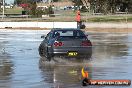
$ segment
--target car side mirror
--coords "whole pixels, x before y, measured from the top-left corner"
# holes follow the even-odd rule
[[[46,37],[43,35],[40,37],[44,39]]]

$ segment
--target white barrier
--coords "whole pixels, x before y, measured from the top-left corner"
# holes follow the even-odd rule
[[[0,22],[0,28],[14,28],[27,27],[34,27],[37,28],[35,27],[44,28],[77,28],[77,22]]]
[[[22,28],[20,27],[25,28],[29,28],[27,27],[33,28],[31,27],[38,28],[77,28],[77,22],[0,22],[0,28]],[[100,23],[85,23],[87,29],[88,28],[132,28],[132,23],[104,23],[98,22]]]
[[[132,23],[124,23],[126,22],[122,23],[107,23],[100,22],[96,23],[85,23],[87,29],[88,28],[132,28]]]

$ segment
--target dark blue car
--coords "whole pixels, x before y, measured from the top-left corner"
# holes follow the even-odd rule
[[[71,57],[87,58],[91,57],[92,53],[92,46],[91,42],[87,37],[83,31],[75,29],[52,29],[47,35],[46,37],[42,36],[40,36],[44,38],[44,39],[41,43],[39,47],[39,53],[41,57],[45,57],[50,61],[54,56],[58,56]]]

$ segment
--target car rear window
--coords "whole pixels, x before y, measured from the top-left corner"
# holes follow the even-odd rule
[[[86,38],[85,34],[81,31],[79,30],[57,30],[59,31],[55,31],[53,37],[56,37],[58,34],[60,37],[69,38]]]

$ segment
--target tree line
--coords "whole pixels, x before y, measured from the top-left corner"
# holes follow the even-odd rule
[[[113,13],[113,14],[117,12],[127,12],[131,13],[132,11],[132,0],[72,0],[73,3],[76,3],[74,4],[78,6],[82,5],[86,5],[84,6],[88,8],[86,9],[90,9],[89,12],[91,10],[95,13],[102,13],[106,14]]]
[[[42,2],[42,0],[15,0],[14,3],[16,4],[27,3],[31,2],[29,3],[34,2]],[[48,0],[46,1],[53,2],[57,2],[62,0]]]
[[[44,9],[40,8],[37,8],[37,4],[38,0],[15,0],[14,4],[15,4],[22,7],[24,9],[25,13],[23,14],[31,15],[33,17],[41,17],[43,15],[48,15],[53,16],[50,14],[54,14],[54,12],[52,8],[52,6],[48,6],[50,7]]]
[[[83,11],[87,11],[91,12],[90,11],[95,13],[99,13],[110,14],[110,13],[115,14],[117,12],[125,12],[132,13],[132,0],[68,0],[71,1],[75,4],[74,5],[79,7],[82,6],[82,8],[78,8]],[[18,4],[24,3],[28,3],[33,11],[31,12],[34,14],[35,14],[34,9],[35,11],[36,3],[34,2],[39,2],[42,0],[15,0],[15,4],[20,5]],[[57,2],[62,0],[49,0],[55,2]],[[41,13],[43,12],[39,11],[37,12]],[[51,6],[50,9],[51,11]],[[53,14],[53,11],[52,12]]]

